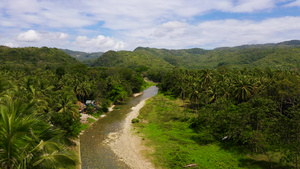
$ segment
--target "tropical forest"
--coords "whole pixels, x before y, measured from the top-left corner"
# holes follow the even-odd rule
[[[139,47],[132,51],[113,51],[89,53],[46,47],[28,47],[12,48],[0,45],[0,168],[6,169],[23,168],[65,168],[69,169],[92,168],[92,156],[86,157],[84,153],[86,149],[84,141],[88,140],[89,145],[95,144],[91,153],[106,152],[105,144],[121,142],[131,142],[131,140],[122,140],[121,134],[109,128],[102,131],[103,141],[97,139],[97,133],[88,138],[88,133],[93,133],[97,126],[113,120],[107,127],[127,123],[117,118],[127,115],[121,113],[124,105],[144,96],[133,96],[138,93],[146,95],[147,91],[158,88],[158,93],[146,99],[142,99],[135,102],[145,101],[145,105],[140,107],[136,104],[129,107],[130,111],[140,108],[136,117],[130,119],[130,134],[135,135],[144,149],[140,155],[155,168],[189,168],[210,169],[219,168],[266,169],[273,168],[277,169],[300,168],[300,41],[294,40],[280,43],[217,48],[209,50],[199,48],[183,49],[163,49]],[[114,163],[120,163],[119,167],[108,168],[140,168],[130,164],[138,162],[138,159],[125,153],[131,153],[131,149],[127,151],[114,147],[113,151],[102,156],[95,157],[95,162],[101,159],[109,164],[101,164],[96,168],[106,168]],[[89,117],[87,122],[82,122],[82,117],[86,115]]]

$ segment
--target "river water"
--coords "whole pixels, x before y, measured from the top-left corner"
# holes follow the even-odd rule
[[[128,99],[127,101],[120,105],[116,105],[113,111],[109,113],[105,117],[101,118],[96,122],[89,128],[80,136],[80,145],[81,155],[82,169],[126,169],[130,168],[123,162],[119,161],[117,157],[107,144],[107,143],[103,142],[107,137],[109,133],[113,132],[117,132],[117,133],[121,130],[123,125],[125,121],[126,115],[130,112],[132,107],[136,106],[139,102],[143,100],[151,97],[157,94],[159,88],[153,86],[143,91],[143,95],[133,98]]]

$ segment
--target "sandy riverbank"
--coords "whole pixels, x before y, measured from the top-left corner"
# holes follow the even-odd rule
[[[139,137],[131,133],[132,124],[131,121],[132,119],[137,117],[139,113],[139,111],[145,104],[145,100],[142,100],[137,106],[132,108],[132,110],[127,116],[122,130],[119,134],[115,133],[111,133],[111,137],[110,135],[109,138],[111,140],[107,140],[108,144],[115,153],[119,158],[119,159],[123,161],[129,166],[134,169],[154,169],[154,167],[150,161],[148,159],[144,158],[140,151],[142,151],[147,149],[146,147],[142,145],[142,139]]]

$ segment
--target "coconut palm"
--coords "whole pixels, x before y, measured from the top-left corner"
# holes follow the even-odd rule
[[[7,90],[8,92],[9,88],[10,90],[14,89],[14,87],[10,81],[6,79],[2,78],[0,78],[0,97],[4,95]]]
[[[34,104],[24,104],[21,100],[13,98],[13,95],[9,95],[1,99],[0,110],[0,164],[1,168],[5,169],[18,168],[25,168],[30,165],[35,166],[43,164],[47,162],[57,162],[59,158],[46,159],[42,161],[37,160],[43,158],[48,155],[45,153],[39,153],[42,151],[46,151],[50,154],[64,154],[74,163],[76,163],[76,160],[72,160],[70,159],[75,159],[70,155],[68,156],[64,151],[62,147],[58,146],[48,150],[46,146],[50,146],[51,142],[49,140],[58,134],[57,130],[53,129],[50,124],[47,123],[39,117],[37,115],[34,108]]]
[[[243,102],[249,99],[252,95],[254,91],[253,83],[251,83],[251,79],[249,77],[243,76],[241,76],[237,78],[233,86],[233,95],[239,102]]]
[[[58,113],[63,113],[70,112],[72,113],[74,118],[77,119],[79,118],[79,108],[77,104],[76,103],[76,98],[72,92],[70,91],[64,91],[59,95],[58,102],[56,105],[57,109],[58,109]]]

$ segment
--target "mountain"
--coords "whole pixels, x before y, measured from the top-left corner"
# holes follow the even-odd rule
[[[173,65],[166,61],[162,59],[156,55],[152,53],[147,51],[142,51],[136,50],[132,52],[128,51],[119,51],[117,52],[113,51],[109,51],[100,56],[92,66],[111,67],[126,67],[134,69],[140,69],[157,68],[162,67],[166,68],[170,68],[174,67]]]
[[[204,68],[214,69],[223,66],[240,69],[241,68],[263,68],[286,69],[300,69],[300,41],[295,40],[276,43],[249,45],[245,45],[233,47],[224,47],[211,50],[207,50],[199,48],[172,50],[143,47],[139,47],[132,51],[114,51],[91,53],[80,52],[63,49],[42,47],[42,48],[33,47],[19,48],[11,48],[4,46],[0,46],[0,66],[4,67],[14,68],[37,67],[46,69],[55,68],[59,66],[64,66],[78,64],[82,63],[73,57],[75,57],[81,60],[88,65],[104,67],[125,67],[138,70],[147,70],[151,68],[172,68],[177,67],[191,69],[206,69]]]
[[[16,69],[18,68],[33,67],[46,68],[44,69],[54,68],[60,66],[72,65],[76,64],[80,64],[80,62],[74,58],[68,55],[60,50],[56,48],[50,48],[44,47],[40,48],[34,47],[16,48],[12,48],[4,46],[0,46],[0,66],[5,67],[3,66],[8,67]]]
[[[286,69],[300,69],[300,41],[296,40],[294,40],[274,44],[276,43],[252,45],[245,45],[233,47],[225,47],[208,50],[198,48],[174,50],[150,48],[146,47],[137,47],[133,52],[127,51],[109,51],[105,53],[97,59],[93,66],[112,67],[110,66],[135,68],[142,67],[153,68],[166,67],[170,68],[174,67],[178,67],[192,69],[203,69],[207,68],[212,69],[217,68],[221,66],[225,66],[233,68],[263,68]]]
[[[60,50],[73,57],[79,60],[79,61],[83,61],[92,59],[96,59],[100,56],[103,55],[104,52],[99,52],[89,53],[77,51],[73,51],[68,49],[60,49]]]

